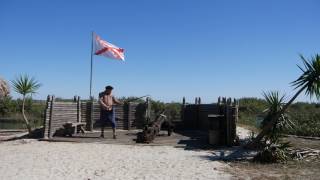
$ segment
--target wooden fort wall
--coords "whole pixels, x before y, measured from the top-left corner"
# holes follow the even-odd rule
[[[96,101],[81,101],[79,96],[75,97],[74,96],[74,100],[70,102],[60,102],[55,100],[54,96],[48,96],[46,106],[45,113],[45,117],[43,122],[44,128],[44,138],[51,138],[58,129],[62,128],[64,124],[69,123],[78,123],[82,122],[85,123],[85,130],[91,131],[95,128],[99,128],[100,126],[99,119],[100,121],[100,104]],[[145,109],[146,105],[143,103],[127,103],[123,105],[115,105],[115,117],[117,124],[117,129],[122,129],[127,130],[139,128],[142,128],[144,124]],[[111,128],[111,123],[106,125],[106,128]]]
[[[188,129],[210,131],[210,130],[218,132],[221,140],[221,144],[226,145],[232,145],[236,138],[236,123],[238,119],[238,101],[234,99],[228,98],[219,98],[217,103],[207,104],[201,104],[201,99],[197,97],[194,104],[186,104],[184,99],[181,112],[182,110],[181,116],[182,115],[183,128]]]

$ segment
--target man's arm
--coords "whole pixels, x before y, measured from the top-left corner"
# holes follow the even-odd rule
[[[115,104],[118,104],[123,105],[124,103],[120,101],[116,98],[113,96],[113,100]]]
[[[101,106],[103,109],[107,109],[107,105],[105,104],[103,100],[103,95],[101,98],[100,96],[99,102]]]

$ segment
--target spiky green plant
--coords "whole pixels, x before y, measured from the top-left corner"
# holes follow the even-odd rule
[[[297,90],[297,91],[293,97],[284,105],[282,109],[272,116],[268,122],[263,128],[261,132],[257,135],[255,139],[247,144],[247,147],[252,148],[250,147],[255,147],[261,141],[263,137],[271,131],[273,126],[274,126],[279,118],[302,92],[305,91],[305,94],[311,97],[315,97],[320,100],[320,57],[317,53],[316,55],[310,58],[310,60],[305,59],[301,54],[300,57],[302,59],[303,63],[304,66],[302,67],[298,65],[299,69],[302,71],[302,75],[296,80],[291,83],[295,90]]]
[[[35,93],[41,86],[41,84],[34,78],[27,75],[19,75],[15,80],[11,81],[14,91],[22,95],[22,115],[29,133],[29,135],[32,131],[32,129],[28,119],[25,114],[25,105],[26,97]]]
[[[268,108],[263,111],[266,115],[263,121],[262,120],[261,128],[264,128],[275,115],[283,109],[285,97],[284,95],[280,95],[278,91],[272,91],[268,92],[263,92],[263,95],[267,103],[268,107]],[[282,113],[276,121],[274,125],[271,130],[266,134],[266,138],[264,138],[272,143],[277,143],[280,136],[284,128],[292,128],[295,124],[291,121],[286,113]]]
[[[266,163],[272,163],[281,162],[285,162],[291,158],[291,155],[288,148],[291,147],[290,143],[288,142],[280,142],[282,143],[274,144],[266,144],[262,151],[261,151],[255,156],[253,160],[257,162]]]

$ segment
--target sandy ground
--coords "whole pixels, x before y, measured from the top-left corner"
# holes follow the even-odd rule
[[[230,167],[224,162],[211,159],[212,151],[200,151],[186,150],[169,146],[146,146],[105,144],[93,143],[79,143],[47,142],[23,139],[14,141],[4,142],[0,142],[0,171],[1,179],[62,179],[154,179],[235,179],[226,171]],[[241,136],[246,134],[246,132],[242,132]]]

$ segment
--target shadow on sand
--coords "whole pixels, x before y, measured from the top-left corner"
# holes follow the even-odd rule
[[[213,161],[238,161],[251,159],[255,156],[257,152],[253,150],[244,149],[242,146],[234,146],[230,147],[224,146],[215,146],[208,144],[208,139],[207,132],[190,130],[191,131],[176,131],[175,133],[182,135],[184,137],[189,137],[187,138],[180,139],[175,147],[178,148],[182,148],[185,150],[192,150],[196,151],[203,150],[211,151],[209,155],[204,156],[200,156],[200,158]],[[242,140],[241,139],[240,144],[244,145],[247,141],[246,140]]]

